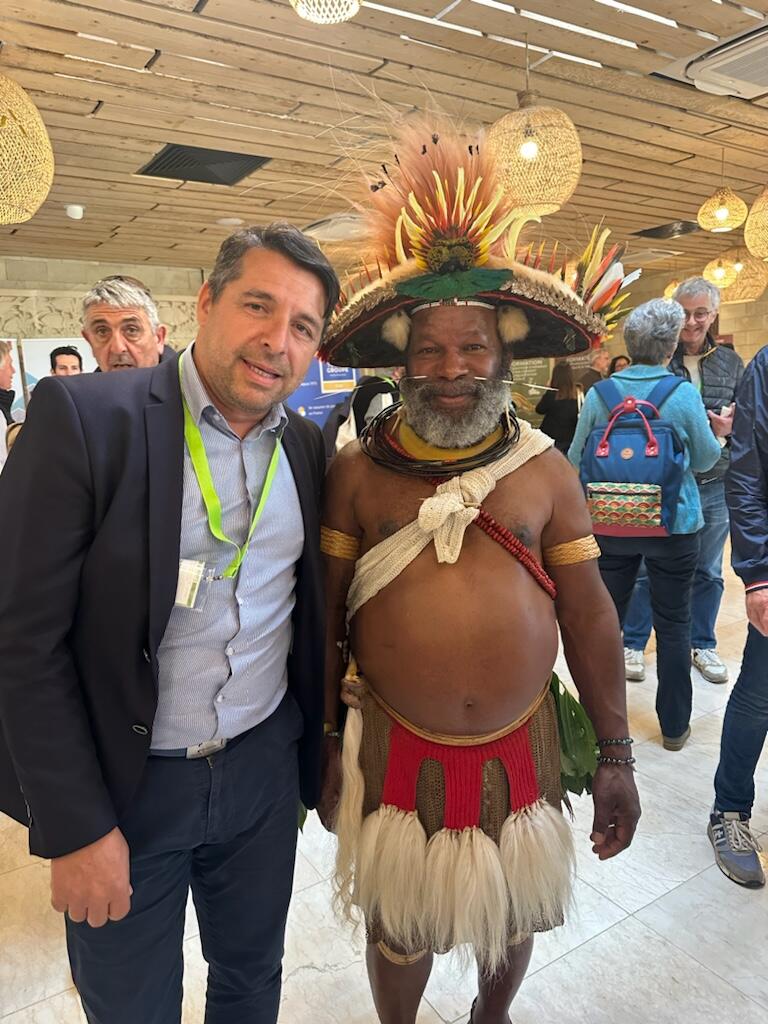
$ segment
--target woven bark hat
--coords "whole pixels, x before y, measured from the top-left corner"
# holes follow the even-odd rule
[[[478,139],[468,139],[455,132],[436,132],[424,124],[406,129],[399,135],[393,166],[382,165],[382,178],[366,184],[370,201],[366,211],[375,252],[374,265],[364,266],[327,330],[320,357],[336,366],[378,367],[404,364],[412,319],[420,310],[438,305],[482,305],[498,309],[499,336],[517,358],[568,356],[588,349],[609,335],[615,322],[627,312],[625,287],[639,275],[639,270],[625,279],[621,257],[624,249],[616,244],[604,253],[609,231],[596,229],[578,264],[573,283],[566,283],[565,264],[556,270],[558,243],[545,255],[544,247],[521,254],[516,251],[520,230],[533,217],[521,217],[504,196],[492,156]]]

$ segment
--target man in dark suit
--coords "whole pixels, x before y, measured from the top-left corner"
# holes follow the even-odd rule
[[[322,741],[322,622],[318,509],[325,459],[320,431],[281,405],[304,377],[338,297],[336,274],[313,242],[286,224],[240,231],[225,242],[198,299],[199,336],[180,360],[125,374],[45,379],[37,388],[25,429],[0,483],[0,529],[6,553],[0,584],[0,809],[29,825],[31,852],[52,859],[52,903],[65,914],[70,961],[89,1024],[177,1024],[180,1019],[184,909],[191,886],[209,971],[206,1024],[274,1024],[278,1010],[284,929],[291,888],[300,797],[309,808],[317,802]]]

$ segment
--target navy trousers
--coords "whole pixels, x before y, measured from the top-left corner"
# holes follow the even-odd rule
[[[131,849],[132,909],[126,918],[97,929],[67,920],[67,942],[72,972],[89,1024],[180,1024],[183,965],[182,944],[186,903],[190,887],[198,917],[203,952],[209,967],[205,1024],[275,1024],[278,1015],[285,924],[292,887],[299,809],[297,745],[303,729],[302,716],[292,696],[287,695],[272,716],[214,756],[191,760],[150,756],[137,796],[120,826]]]

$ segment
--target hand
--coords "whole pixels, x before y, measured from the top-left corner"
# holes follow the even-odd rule
[[[321,793],[317,808],[317,812],[324,827],[330,832],[334,831],[336,817],[341,790],[342,780],[341,751],[340,743],[338,737],[326,737],[323,744],[321,768],[322,778]]]
[[[735,408],[735,403],[731,403],[727,415],[723,416],[708,410],[707,412],[711,425],[714,434],[719,437],[726,437],[731,434],[733,426],[733,420]]]
[[[129,913],[132,890],[130,883],[129,848],[120,830],[115,828],[110,832],[92,844],[51,861],[51,903],[55,910],[67,913],[71,921],[78,923],[86,921],[92,927],[101,927],[109,920],[118,921]]]
[[[746,593],[746,611],[749,622],[761,635],[768,636],[768,588]]]
[[[593,829],[590,838],[593,843],[593,851],[601,861],[615,856],[631,844],[641,812],[633,771],[627,766],[599,765],[593,779],[592,792],[594,807]]]

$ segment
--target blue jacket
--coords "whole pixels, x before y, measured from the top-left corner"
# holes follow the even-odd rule
[[[685,471],[672,532],[676,534],[689,534],[698,531],[703,525],[700,496],[693,473],[709,470],[720,458],[722,448],[713,433],[698,390],[689,381],[682,382],[664,403],[661,412],[662,418],[674,425],[685,450]],[[608,409],[594,387],[585,397],[568,457],[572,464],[578,468],[589,433],[597,425],[609,422]],[[631,394],[639,398],[646,398],[657,383],[670,372],[661,366],[634,365],[612,375],[611,379],[623,395]]]
[[[768,345],[758,352],[746,369],[737,395],[733,431],[731,437],[731,462],[726,478],[726,498],[729,509],[732,544],[732,567],[748,589],[763,583],[768,584]]]

